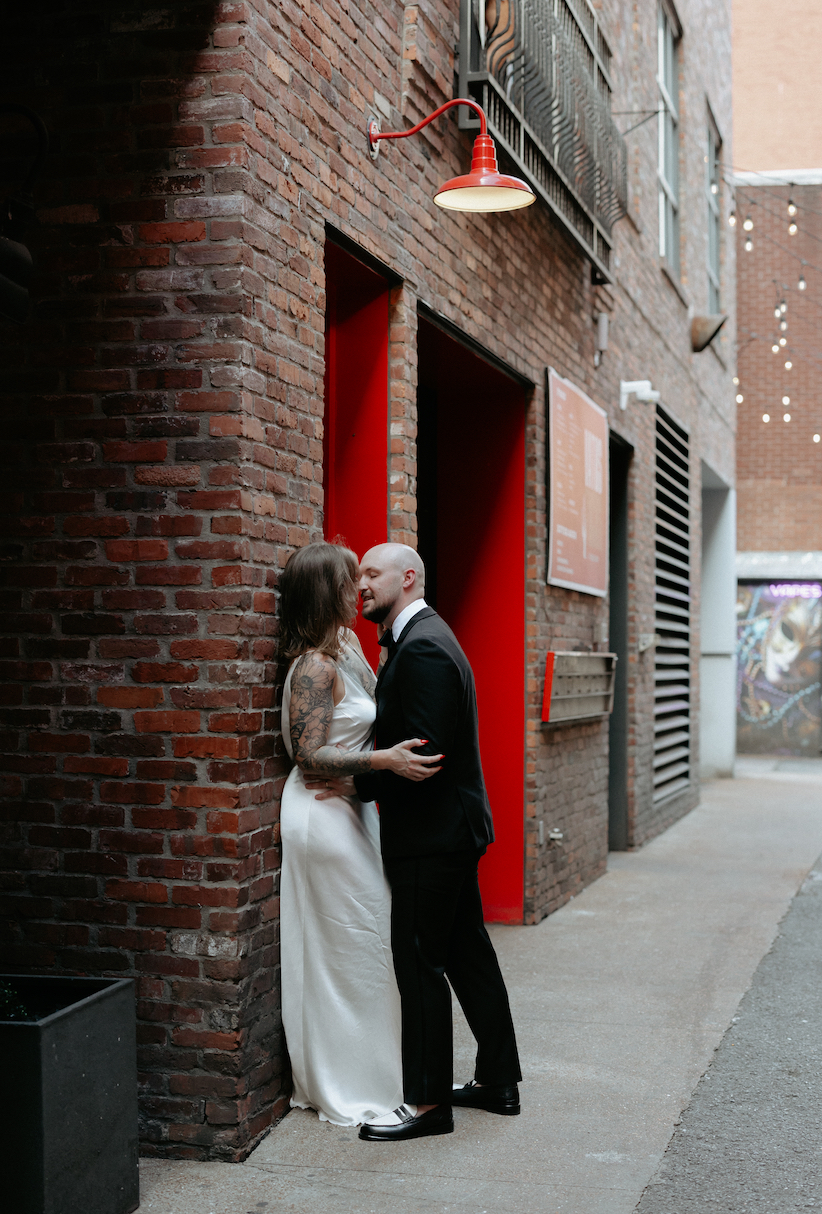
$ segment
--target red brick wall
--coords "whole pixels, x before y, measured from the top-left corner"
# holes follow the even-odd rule
[[[738,548],[743,551],[783,551],[822,550],[822,442],[813,443],[813,434],[822,434],[822,388],[819,375],[822,356],[822,274],[819,269],[822,234],[822,186],[785,187],[737,185],[739,329],[738,391],[745,398],[739,407],[738,446]],[[771,346],[781,335],[773,310],[783,299],[787,302],[787,346],[775,355]],[[797,206],[797,234],[789,235],[787,205],[791,197]],[[754,223],[751,252],[743,250],[747,234],[740,226],[749,213]],[[799,274],[805,275],[806,291],[798,290]],[[787,410],[792,418],[788,424],[781,419]],[[790,406],[782,405],[783,395],[790,396]],[[786,358],[794,365],[785,371]]]
[[[53,149],[37,192],[38,216],[30,234],[38,267],[32,320],[20,330],[4,325],[2,644],[5,855],[3,965],[134,976],[137,983],[144,1150],[234,1159],[266,1128],[284,1100],[276,966],[277,797],[283,775],[274,714],[274,582],[289,545],[303,542],[316,522],[318,425],[293,407],[317,388],[293,306],[270,328],[264,312],[279,301],[265,291],[251,251],[292,281],[292,298],[305,293],[307,270],[299,261],[297,230],[284,226],[277,239],[250,213],[255,187],[266,175],[253,161],[250,93],[268,82],[267,71],[241,47],[240,6],[208,4],[147,12],[90,4],[79,20],[72,6],[54,3],[7,20],[5,93],[37,107],[50,127]]]

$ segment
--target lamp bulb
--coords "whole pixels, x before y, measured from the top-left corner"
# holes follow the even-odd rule
[[[783,319],[780,323],[779,327],[782,332],[786,331],[788,326],[787,321]]]
[[[797,208],[795,204],[791,198],[788,203],[787,208],[789,216],[793,217],[797,213]]]
[[[788,232],[791,236],[796,234],[798,229],[796,222],[791,222],[788,227]]]
[[[804,275],[800,275],[798,285],[798,289],[803,292],[806,289],[807,285]]]
[[[744,399],[744,398],[743,394],[739,393],[736,396],[736,403],[739,404],[743,403]]]
[[[738,376],[734,376],[732,380],[732,382],[735,386],[739,384],[739,380]]]
[[[745,251],[750,252],[753,248],[753,244],[752,239],[748,238],[745,243]]]
[[[785,362],[785,369],[787,370],[791,370],[792,368],[792,362],[789,360]]]
[[[787,423],[791,421],[791,413],[787,412],[783,414],[783,421]]]
[[[787,344],[787,340],[784,336],[779,338],[779,344],[782,348],[783,347]]]
[[[770,414],[766,413],[762,415],[762,419],[764,423],[768,423],[770,420]]]
[[[818,433],[813,435],[813,442],[815,443],[819,443],[822,437]]]
[[[787,302],[783,299],[779,306],[780,313],[784,315],[787,311]]]
[[[743,224],[743,228],[746,232],[750,232],[754,226],[753,221],[750,215],[748,215],[745,220]]]
[[[728,217],[728,222],[730,227],[733,228],[737,225],[737,217],[735,211],[732,211]]]
[[[786,406],[790,405],[790,398],[788,395],[784,395],[782,399],[782,404]]]
[[[779,306],[777,306],[774,310],[774,315],[777,319],[780,318],[781,314],[781,310]]]
[[[774,353],[778,353],[779,351],[779,345],[777,344],[773,344],[772,347],[772,352]]]

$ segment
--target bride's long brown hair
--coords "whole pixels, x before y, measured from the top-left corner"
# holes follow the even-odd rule
[[[316,542],[294,551],[279,578],[280,604],[280,658],[289,661],[312,648],[335,658],[340,654],[339,629],[349,625],[357,610],[359,566],[356,555],[348,548],[336,543]]]

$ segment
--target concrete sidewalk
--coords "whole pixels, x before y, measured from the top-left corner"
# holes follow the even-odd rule
[[[422,1214],[630,1214],[656,1170],[671,1136],[797,890],[822,849],[822,770],[817,762],[752,760],[740,763],[738,779],[705,785],[701,807],[639,853],[612,855],[607,875],[538,927],[494,929],[494,937],[509,987],[523,1057],[522,1116],[514,1119],[458,1110],[454,1135],[403,1144],[359,1143],[355,1129],[328,1126],[309,1112],[291,1112],[243,1165],[143,1161],[141,1211],[153,1214],[269,1214],[280,1209],[300,1214]],[[473,1053],[470,1035],[461,1018],[457,1024],[457,1076],[469,1078]]]

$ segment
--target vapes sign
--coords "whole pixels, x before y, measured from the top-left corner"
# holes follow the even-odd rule
[[[608,422],[606,413],[578,388],[549,368],[549,530],[548,583],[603,597],[608,593]]]

